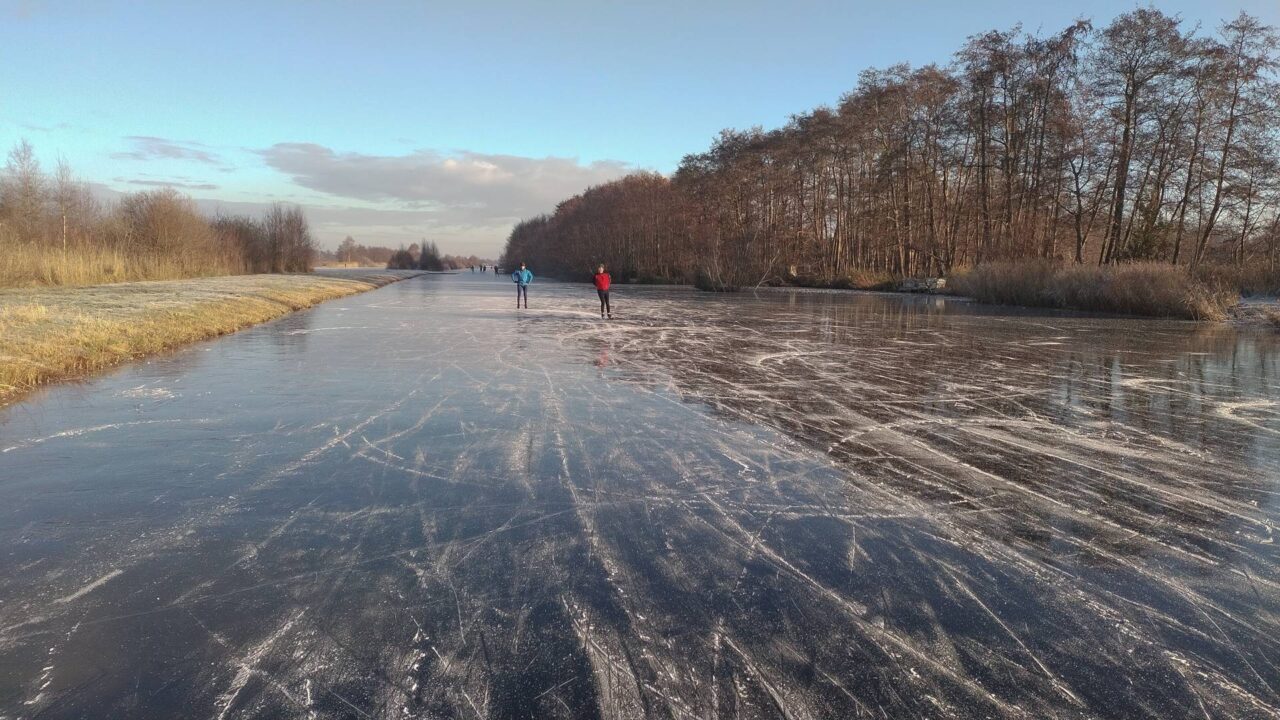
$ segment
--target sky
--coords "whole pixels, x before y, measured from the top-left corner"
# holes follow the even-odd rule
[[[301,204],[322,247],[333,248],[348,234],[365,244],[396,245],[434,239],[444,252],[496,257],[515,221],[547,211],[572,194],[638,169],[670,173],[686,154],[704,150],[722,128],[777,127],[794,114],[837,102],[864,69],[902,62],[945,64],[970,34],[1020,25],[1028,31],[1055,32],[1082,16],[1100,26],[1136,4],[1090,0],[1044,3],[986,0],[923,2],[652,0],[645,2],[582,1],[360,2],[194,2],[0,0],[0,152],[26,138],[46,168],[63,159],[104,197],[170,185],[192,196],[207,212],[256,213],[275,201]],[[1154,5],[1208,31],[1243,10],[1280,26],[1280,0],[1166,0]]]

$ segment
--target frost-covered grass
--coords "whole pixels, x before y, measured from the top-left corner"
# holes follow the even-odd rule
[[[1269,307],[1264,310],[1264,315],[1266,322],[1274,328],[1280,329],[1280,309]]]
[[[128,360],[241,329],[327,300],[370,290],[417,273],[386,271],[338,271],[326,273],[290,275],[248,275],[75,287],[0,290],[0,404],[51,381],[80,375]]]
[[[985,263],[953,275],[949,282],[949,291],[990,303],[1061,308],[1157,317],[1170,317],[1201,320],[1225,320],[1229,309],[1239,301],[1239,293],[1193,276],[1183,268],[1165,263],[1143,262],[1107,266],[1062,264],[1045,261],[1014,261]]]

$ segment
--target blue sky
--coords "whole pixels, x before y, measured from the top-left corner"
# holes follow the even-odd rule
[[[496,255],[514,219],[553,209],[556,200],[636,168],[671,172],[684,154],[703,150],[722,127],[778,126],[794,113],[837,101],[866,67],[947,61],[968,35],[994,28],[1059,29],[1081,16],[1102,25],[1134,4],[1084,1],[1042,4],[996,0],[973,2],[594,2],[71,2],[0,0],[0,149],[27,137],[48,166],[64,157],[84,179],[100,185],[106,194],[173,184],[209,207],[253,213],[274,200],[301,203],[326,247],[350,233],[363,243],[393,245],[427,236],[447,251]],[[1278,0],[1168,1],[1155,4],[1209,30],[1244,9],[1271,24],[1280,24]]]

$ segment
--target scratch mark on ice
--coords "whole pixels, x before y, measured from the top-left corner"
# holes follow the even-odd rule
[[[94,581],[84,586],[72,594],[54,600],[54,603],[61,604],[67,603],[75,600],[95,590],[121,574],[123,571],[119,569],[115,569]]]

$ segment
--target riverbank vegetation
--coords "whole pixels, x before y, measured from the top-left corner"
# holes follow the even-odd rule
[[[1237,291],[1196,276],[1186,267],[1157,262],[1131,262],[1112,265],[1072,264],[1035,260],[988,262],[954,274],[950,279],[951,291],[983,302],[1202,320],[1226,320],[1228,310],[1240,299]]]
[[[53,380],[75,376],[199,340],[229,333],[327,300],[369,290],[413,274],[378,272],[349,272],[303,275],[255,275],[114,284],[89,287],[32,288],[0,290],[0,405]]]
[[[707,151],[686,156],[672,176],[638,172],[563,201],[552,214],[525,220],[511,232],[502,263],[529,262],[543,274],[579,278],[602,261],[621,279],[691,282],[712,289],[787,283],[855,287],[869,278],[952,275],[986,299],[1052,298],[1051,304],[1179,316],[1216,316],[1200,300],[1239,280],[1232,290],[1280,289],[1280,93],[1277,82],[1280,47],[1273,29],[1244,14],[1206,33],[1150,6],[1122,14],[1102,28],[1083,20],[1050,35],[996,30],[969,38],[948,64],[866,70],[839,103],[797,115],[782,129],[724,130]],[[1155,284],[1141,292],[1129,283]]]
[[[453,264],[446,265],[444,260],[436,243],[424,241],[421,246],[414,244],[407,249],[402,247],[394,254],[387,264],[388,269],[418,269],[426,271],[441,271],[454,268]]]
[[[375,267],[393,269],[418,269],[422,256],[422,248],[427,247],[438,261],[441,269],[453,270],[492,264],[493,261],[484,259],[474,255],[464,256],[441,253],[435,243],[423,240],[422,246],[415,242],[407,247],[401,246],[397,249],[379,246],[364,246],[348,235],[335,251],[317,251],[316,255],[319,264],[327,266],[354,267]]]
[[[493,261],[481,258],[475,255],[466,256],[443,254],[435,242],[429,242],[424,239],[421,245],[415,243],[406,248],[402,246],[397,250],[392,252],[386,264],[387,269],[415,269],[429,271],[441,271],[458,270],[492,265]]]
[[[52,175],[42,170],[29,143],[22,141],[10,151],[0,179],[0,287],[77,286],[132,281],[252,273],[306,272],[311,269],[315,245],[303,213],[297,206],[275,205],[262,217],[204,217],[190,198],[170,188],[126,194],[114,203],[104,203],[62,163]]]

